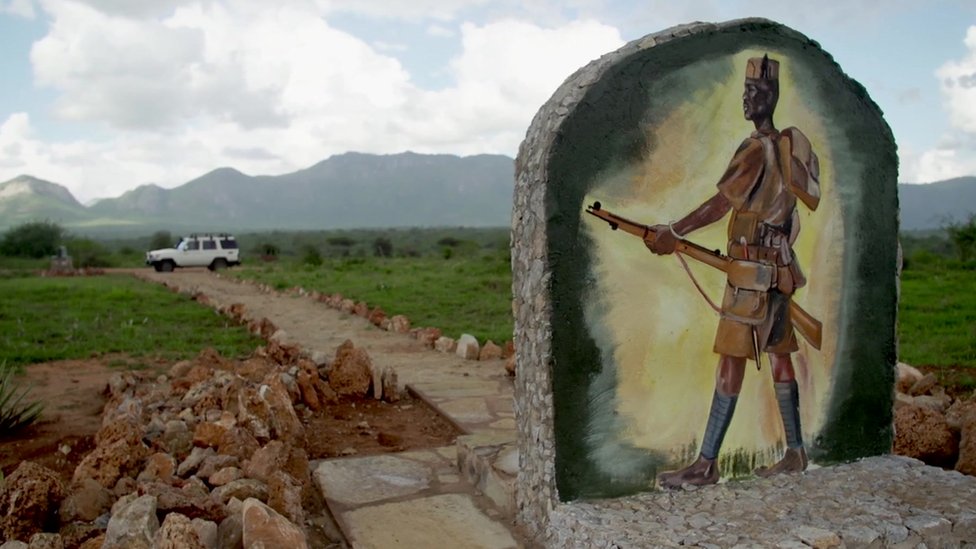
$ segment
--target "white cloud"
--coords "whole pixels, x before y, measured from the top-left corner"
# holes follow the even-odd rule
[[[33,0],[0,0],[0,13],[7,13],[29,19],[34,19],[36,16]]]
[[[455,37],[457,33],[452,29],[446,26],[438,24],[434,24],[428,26],[426,30],[427,34],[431,36],[443,38],[450,38]]]
[[[934,74],[939,80],[950,130],[948,134],[943,136],[935,148],[917,153],[902,153],[902,181],[931,182],[956,177],[976,174],[976,26],[970,26],[964,41],[968,51],[963,58],[946,62]]]
[[[943,95],[946,100],[946,106],[949,112],[952,126],[965,132],[976,133],[976,26],[970,26],[964,42],[968,50],[967,54],[963,59],[946,62],[936,73],[941,82]]]
[[[81,201],[118,194],[139,184],[154,182],[170,188],[217,167],[230,165],[250,174],[275,174],[301,169],[332,155],[348,151],[391,153],[407,150],[462,154],[493,152],[514,155],[535,112],[569,74],[589,61],[624,44],[617,29],[592,20],[547,28],[510,18],[483,25],[464,23],[460,26],[460,49],[448,67],[453,81],[440,90],[421,90],[395,58],[354,36],[330,26],[318,5],[300,0],[280,4],[255,1],[181,3],[173,0],[162,11],[141,11],[120,0],[47,0],[43,5],[51,21],[48,34],[34,45],[31,55],[36,83],[58,93],[55,114],[95,129],[89,137],[47,143],[36,136],[26,115],[9,116],[0,133],[0,182],[24,172],[67,185]],[[477,4],[460,0],[447,7]]]
[[[317,0],[317,4],[325,13],[334,12],[349,12],[369,17],[403,19],[417,21],[428,19],[447,21],[455,18],[458,13],[465,9],[489,4],[489,0]]]

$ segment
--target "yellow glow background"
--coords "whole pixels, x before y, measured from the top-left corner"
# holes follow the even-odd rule
[[[615,368],[616,441],[658,452],[676,465],[689,445],[699,446],[705,428],[719,356],[712,351],[718,316],[700,295],[675,256],[653,256],[637,237],[609,229],[606,223],[582,212],[582,228],[592,240],[594,287],[585,304],[585,319],[604,357],[603,369]],[[729,75],[726,81],[695,90],[660,123],[649,129],[655,148],[640,165],[631,165],[599,180],[586,198],[587,205],[599,199],[607,210],[642,223],[655,224],[679,219],[716,193],[716,185],[740,143],[755,129],[742,115],[743,77],[747,59],[767,52],[748,50],[728,57]],[[824,324],[822,350],[816,351],[797,333],[800,350],[792,356],[799,386],[804,439],[808,444],[822,428],[836,346],[841,276],[843,231],[830,146],[821,112],[828,111],[825,105],[810,104],[791,74],[791,59],[783,53],[768,51],[770,57],[780,61],[780,96],[773,121],[779,129],[796,126],[809,138],[820,161],[821,204],[814,213],[798,202],[802,228],[795,248],[809,284],[797,292],[795,300]],[[722,449],[724,454],[737,448],[756,453],[784,443],[783,429],[774,394],[768,357],[763,357],[762,372],[750,360],[736,412]],[[690,268],[706,293],[719,306],[725,283],[725,275],[687,257]],[[711,249],[726,250],[727,218],[691,234],[688,238]],[[592,449],[592,454],[606,461],[607,453]],[[696,71],[694,65],[681,70]]]

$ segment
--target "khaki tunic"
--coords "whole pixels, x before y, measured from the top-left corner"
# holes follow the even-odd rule
[[[733,212],[728,227],[728,255],[733,258],[751,260],[776,265],[781,276],[796,279],[796,285],[783,290],[775,288],[765,292],[737,288],[727,282],[722,311],[713,350],[723,355],[756,359],[755,347],[770,353],[789,353],[799,349],[790,318],[789,300],[793,290],[805,283],[792,247],[799,230],[799,219],[796,211],[798,198],[812,210],[816,209],[820,197],[818,160],[805,136],[794,127],[780,132],[754,133],[741,144],[717,186],[720,193],[731,203]]]

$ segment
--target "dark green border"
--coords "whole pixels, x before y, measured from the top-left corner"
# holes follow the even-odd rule
[[[545,205],[551,276],[552,367],[557,487],[563,502],[584,497],[609,497],[648,489],[647,479],[613,479],[601,473],[588,456],[582,434],[590,416],[588,388],[601,367],[600,353],[585,325],[581,300],[589,284],[592,242],[579,230],[583,200],[600,173],[612,166],[640,161],[653,144],[645,141],[650,101],[647,91],[657,79],[699,60],[728,56],[744,49],[775,49],[804,62],[820,79],[816,93],[824,105],[832,105],[832,131],[843,134],[849,143],[848,160],[863,167],[863,177],[856,181],[838,172],[836,186],[845,195],[842,204],[845,232],[844,245],[844,286],[842,290],[841,335],[836,356],[832,395],[825,426],[809,451],[822,464],[889,452],[892,438],[892,393],[895,347],[897,223],[897,156],[893,137],[880,111],[860,85],[847,77],[818,45],[793,30],[771,22],[745,22],[735,25],[686,36],[631,54],[607,69],[566,118],[555,137],[548,163],[549,179]]]

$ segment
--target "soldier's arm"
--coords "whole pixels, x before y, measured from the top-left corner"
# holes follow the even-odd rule
[[[648,248],[654,253],[663,255],[673,253],[677,240],[675,235],[684,236],[700,228],[711,224],[722,219],[731,210],[732,204],[720,191],[681,219],[668,225],[657,225],[653,227],[657,237],[651,242],[645,241]]]

